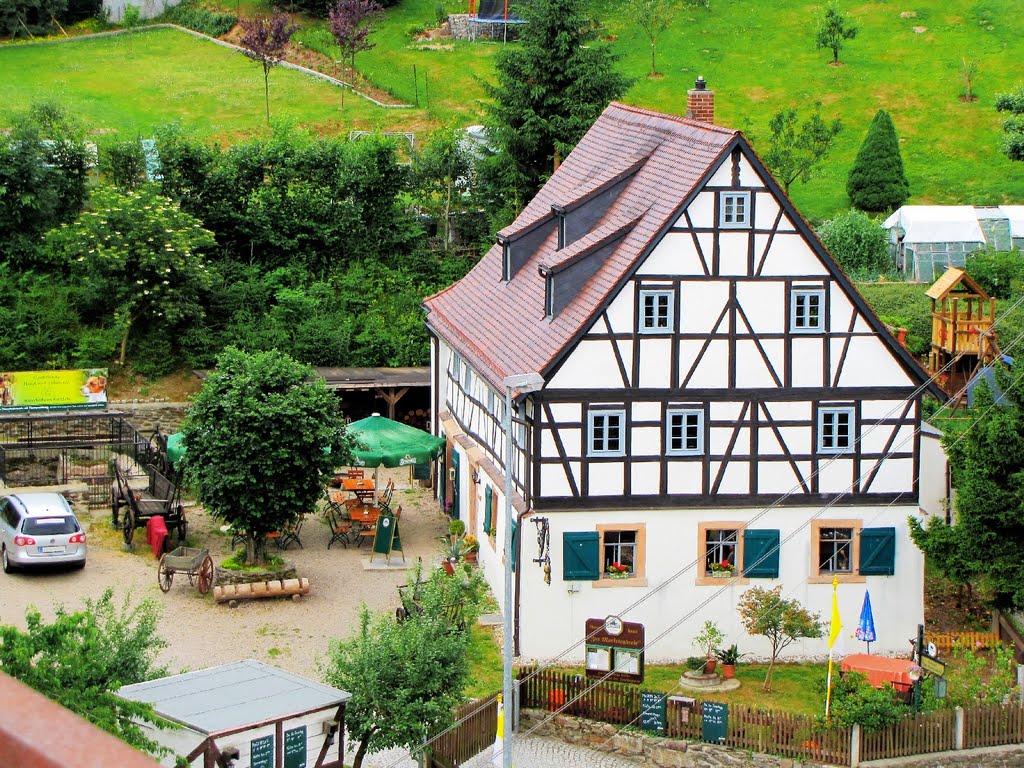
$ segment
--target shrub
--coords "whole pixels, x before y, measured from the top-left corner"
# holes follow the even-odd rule
[[[869,285],[860,284],[856,286],[863,297],[876,313],[888,324],[908,328],[908,348],[915,354],[922,354],[928,350],[931,337],[931,308],[930,301],[925,293],[927,286],[907,283],[881,283]]]
[[[897,692],[892,687],[874,688],[869,685],[863,675],[853,672],[847,672],[844,676],[834,679],[831,710],[830,710],[832,726],[843,727],[859,724],[868,732],[876,731],[899,722],[910,712],[910,707],[899,699]]]
[[[853,206],[862,210],[874,212],[893,210],[903,205],[910,195],[909,184],[905,174],[897,136],[892,119],[886,111],[880,109],[874,117],[848,176],[847,192]]]
[[[1021,291],[1021,281],[1024,277],[1024,254],[1016,250],[1006,252],[984,249],[968,255],[966,261],[966,271],[990,296],[1002,299],[1010,298]]]
[[[100,158],[100,168],[102,172],[118,189],[125,191],[133,189],[145,181],[146,159],[141,143],[138,139],[130,139],[111,143],[104,146]]]
[[[238,20],[236,15],[229,13],[222,13],[211,11],[191,1],[186,1],[177,6],[166,9],[160,20],[172,23],[194,30],[212,37],[219,37],[229,32]]]
[[[824,223],[818,233],[822,242],[842,268],[848,272],[863,270],[883,272],[891,267],[891,261],[888,250],[888,235],[878,221],[857,210],[849,210]]]

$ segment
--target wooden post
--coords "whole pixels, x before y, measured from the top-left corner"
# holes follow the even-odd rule
[[[954,710],[954,750],[964,750],[964,709],[958,705]]]

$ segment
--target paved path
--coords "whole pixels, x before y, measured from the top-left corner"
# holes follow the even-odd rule
[[[566,743],[558,740],[535,736],[525,736],[518,740],[514,749],[513,764],[515,768],[635,768],[638,764],[621,757]],[[368,768],[416,768],[417,763],[400,750],[390,750],[367,756],[363,764]],[[490,748],[464,764],[464,768],[491,768]]]

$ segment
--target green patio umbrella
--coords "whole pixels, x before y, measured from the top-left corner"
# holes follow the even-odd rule
[[[397,422],[377,414],[348,424],[348,432],[362,445],[354,451],[353,465],[377,468],[381,466],[389,468],[428,463],[437,457],[445,444],[445,440],[415,427]]]
[[[186,448],[184,444],[184,434],[181,432],[176,432],[167,437],[167,449],[166,447],[167,458],[171,465],[176,465],[184,456],[186,452]]]

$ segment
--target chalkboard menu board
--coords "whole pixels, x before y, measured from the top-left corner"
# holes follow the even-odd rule
[[[727,737],[728,708],[726,704],[713,702],[702,702],[702,739],[707,742],[724,743]]]
[[[284,745],[284,768],[307,768],[307,729],[305,725],[297,728],[286,730],[283,737]]]
[[[250,746],[250,768],[273,768],[274,762],[274,737],[272,734],[261,738],[252,740]]]
[[[640,726],[642,730],[664,735],[666,728],[666,695],[658,692],[640,691]]]
[[[376,526],[373,548],[374,553],[390,556],[392,548],[395,531],[395,520],[394,516],[388,513],[382,513],[379,517]]]
[[[430,464],[415,464],[413,467],[413,478],[416,480],[430,480],[430,471],[431,467]]]

